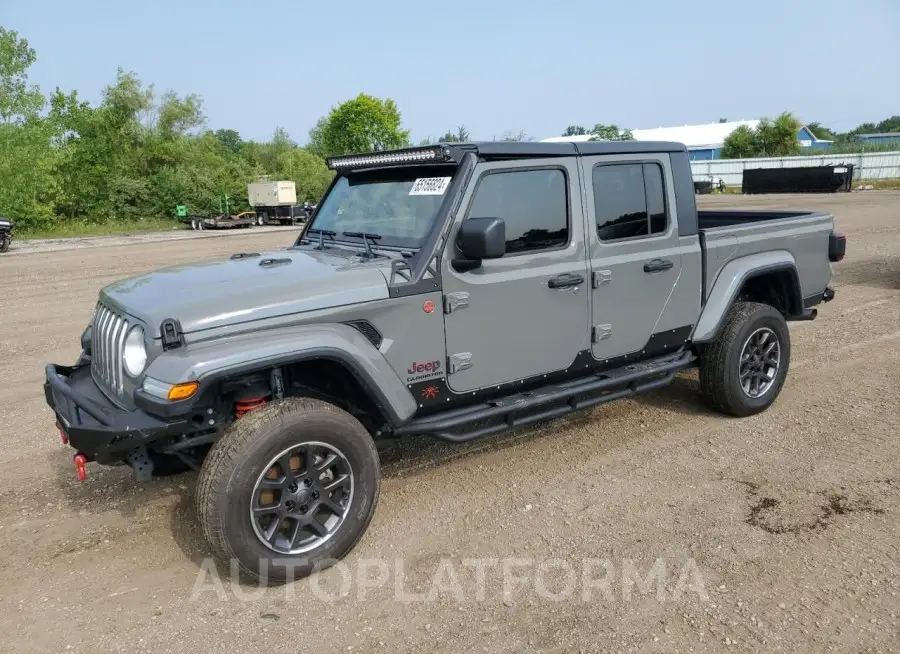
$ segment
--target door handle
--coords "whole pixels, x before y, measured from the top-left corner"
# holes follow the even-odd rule
[[[662,272],[671,269],[674,265],[672,261],[659,259],[655,259],[643,265],[643,269],[645,273],[651,273]]]
[[[567,273],[551,278],[548,282],[548,287],[552,289],[558,289],[567,288],[580,285],[584,283],[585,279],[583,276],[569,273]]]

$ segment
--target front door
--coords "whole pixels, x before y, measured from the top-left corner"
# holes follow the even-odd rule
[[[689,312],[695,309],[696,299],[689,285],[681,283],[683,247],[679,240],[673,183],[667,153],[657,155],[618,155],[614,157],[587,157],[583,158],[588,222],[591,228],[588,236],[593,277],[592,302],[592,352],[595,358],[607,362],[626,355],[636,358],[647,358],[667,348],[680,338],[682,343],[688,337],[693,320]]]
[[[442,265],[449,386],[454,392],[469,392],[532,379],[570,367],[580,351],[589,348],[589,307],[590,282],[583,236],[584,222],[576,158],[563,158],[552,161],[487,162],[478,166],[449,238]],[[479,268],[459,273],[450,265],[456,251],[455,235],[463,218],[502,217],[506,227],[506,254],[500,259],[484,260]]]

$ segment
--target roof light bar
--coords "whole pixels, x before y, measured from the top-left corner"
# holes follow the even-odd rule
[[[443,146],[431,146],[427,147],[413,148],[401,150],[395,150],[376,153],[331,157],[327,159],[328,168],[334,170],[344,168],[358,168],[374,166],[395,165],[401,165],[415,163],[441,162],[450,160],[450,154],[449,149]]]

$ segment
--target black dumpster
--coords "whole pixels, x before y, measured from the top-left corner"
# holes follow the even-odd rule
[[[712,182],[708,180],[703,181],[694,181],[694,189],[696,194],[712,194]]]
[[[766,168],[744,169],[742,177],[742,193],[747,194],[778,193],[821,193],[850,192],[852,182],[853,164],[832,165],[784,168]]]

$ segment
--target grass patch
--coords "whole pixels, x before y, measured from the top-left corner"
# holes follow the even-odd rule
[[[172,219],[147,219],[136,222],[111,222],[105,223],[77,222],[69,221],[38,228],[15,230],[14,237],[18,240],[26,240],[82,237],[112,235],[127,235],[151,232],[169,231],[186,228],[183,224]]]

